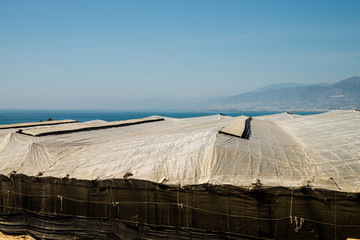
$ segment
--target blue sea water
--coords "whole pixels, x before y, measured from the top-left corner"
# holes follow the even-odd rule
[[[204,116],[219,114],[220,113],[231,116],[238,116],[242,115],[249,116],[256,116],[274,114],[280,112],[270,111],[223,111],[219,112],[213,111],[166,111],[162,110],[158,111],[154,110],[146,110],[142,111],[138,110],[20,110],[16,109],[12,110],[0,110],[0,124],[8,124],[30,122],[39,122],[40,120],[45,121],[51,118],[55,120],[69,119],[76,120],[81,122],[99,119],[107,121],[111,121],[133,119],[146,117],[154,115],[178,118],[184,118]],[[307,115],[321,113],[319,112],[293,112],[294,114]]]

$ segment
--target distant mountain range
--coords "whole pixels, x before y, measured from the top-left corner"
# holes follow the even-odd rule
[[[288,88],[302,87],[317,86],[328,86],[332,84],[326,83],[309,84],[293,83],[280,83],[276,84],[271,84],[261,88],[257,89],[251,92],[263,92],[271,90],[283,89]]]
[[[337,109],[360,109],[360,77],[357,76],[346,79],[334,84],[324,83],[311,84],[285,83],[268,85],[250,92],[244,93],[238,95],[226,97],[214,97],[186,99],[164,99],[160,98],[156,99],[142,99],[134,101],[123,102],[117,106],[124,109],[155,109],[159,110],[163,109],[170,110],[213,110],[215,111],[248,110],[252,111],[257,110],[261,111],[265,110],[272,111],[323,111]]]
[[[251,92],[241,94],[221,99],[212,104],[211,110],[286,110],[290,111],[301,110],[321,110],[344,109],[360,109],[360,77],[352,77],[333,84],[329,84],[323,83],[310,85],[291,83],[277,84],[269,85]]]

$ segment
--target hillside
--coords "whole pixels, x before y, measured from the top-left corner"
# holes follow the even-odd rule
[[[352,77],[333,84],[328,85],[324,84],[306,85],[302,86],[300,85],[293,87],[282,87],[274,88],[273,85],[267,88],[265,87],[260,91],[256,91],[245,93],[238,95],[224,98],[213,105],[213,109],[222,110],[245,110],[249,109],[254,110],[317,110],[344,109],[360,109],[360,77]]]

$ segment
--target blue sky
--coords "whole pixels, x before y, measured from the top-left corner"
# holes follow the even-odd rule
[[[287,82],[310,83],[328,82],[333,83],[352,76],[360,76],[360,1],[250,1],[210,0],[172,1],[168,0],[120,1],[94,1],[90,0],[64,1],[31,1],[1,0],[0,8],[0,108],[123,108],[127,101],[156,98],[177,98],[181,99],[214,96],[229,96],[252,90],[268,84]]]

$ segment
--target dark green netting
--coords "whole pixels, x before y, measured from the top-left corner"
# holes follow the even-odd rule
[[[252,190],[226,185],[216,186],[207,184],[188,186],[170,186],[139,180],[130,180],[116,179],[89,181],[85,180],[29,177],[24,175],[12,175],[8,177],[1,175],[0,222],[0,231],[14,235],[27,234],[40,239],[185,239],[345,239],[349,237],[360,238],[360,198],[359,194],[319,190],[308,188],[295,189],[281,188],[262,188],[258,186]]]

